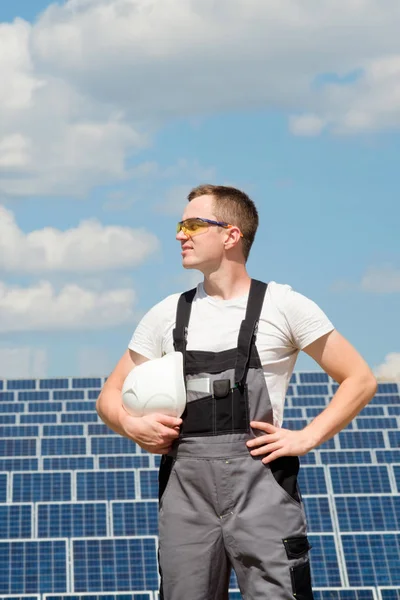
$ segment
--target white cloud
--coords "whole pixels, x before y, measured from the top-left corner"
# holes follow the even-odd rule
[[[27,347],[17,347],[0,347],[0,377],[9,379],[14,378],[43,378],[47,377],[48,359],[46,349]]]
[[[147,230],[118,226],[104,226],[95,219],[83,221],[76,227],[63,231],[48,227],[25,234],[18,226],[11,211],[0,205],[0,271],[34,273],[55,271],[81,273],[133,267],[141,263],[160,248],[159,240]]]
[[[374,373],[376,377],[379,381],[389,381],[387,382],[400,381],[400,352],[389,353],[385,358],[385,362],[380,365],[374,369]]]
[[[296,135],[315,135],[326,129],[340,134],[400,127],[400,6],[397,0],[328,0],[319,4],[290,0],[267,2],[263,0],[235,0],[216,2],[211,0],[70,0],[61,4],[53,4],[31,25],[20,19],[0,26],[0,108],[2,116],[0,127],[0,193],[16,196],[53,194],[83,195],[93,186],[141,175],[127,167],[127,158],[149,143],[153,134],[167,119],[187,117],[192,120],[215,112],[258,108],[280,110],[292,116],[288,125]],[[338,83],[320,83],[328,73],[341,78]],[[353,79],[346,75],[358,72]]]
[[[35,331],[52,331],[91,330],[104,329],[132,323],[137,319],[134,310],[135,294],[132,289],[116,289],[108,291],[99,292],[84,288],[74,284],[66,285],[58,291],[48,282],[42,281],[27,288],[12,286],[0,282],[0,332]]]
[[[355,283],[343,280],[335,282],[331,287],[332,291],[338,292],[355,291],[360,291],[377,294],[383,294],[400,293],[400,270],[392,265],[387,265],[379,267],[370,267],[362,277],[360,282],[355,282]]]

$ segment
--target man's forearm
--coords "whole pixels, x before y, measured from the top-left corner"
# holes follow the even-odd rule
[[[318,446],[331,438],[349,424],[352,420],[372,398],[376,391],[376,379],[372,376],[368,375],[366,376],[352,376],[345,379],[340,385],[337,391],[328,405],[320,414],[316,416],[310,424],[303,429],[303,433],[307,433],[314,447]]]
[[[120,389],[112,388],[108,388],[106,384],[96,402],[96,410],[103,422],[114,431],[122,436],[129,437],[122,427],[121,424],[121,411],[125,411],[122,405]]]

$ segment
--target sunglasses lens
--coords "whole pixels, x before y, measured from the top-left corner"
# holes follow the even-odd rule
[[[208,224],[197,219],[188,219],[178,224],[177,229],[178,234],[181,229],[184,234],[192,237],[204,231],[208,226]]]

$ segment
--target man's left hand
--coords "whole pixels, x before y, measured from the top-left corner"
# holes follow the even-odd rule
[[[267,433],[246,442],[252,456],[268,455],[261,460],[265,464],[269,463],[277,458],[284,456],[300,456],[305,454],[313,448],[311,441],[305,430],[296,431],[280,428],[268,423],[251,421],[250,425],[253,429],[257,429]]]

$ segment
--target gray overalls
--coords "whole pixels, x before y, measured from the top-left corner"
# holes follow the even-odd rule
[[[175,350],[183,352],[188,403],[183,418],[180,436],[169,455],[163,456],[159,477],[159,561],[161,580],[160,596],[164,600],[227,600],[230,573],[233,566],[244,600],[313,600],[308,553],[309,548],[304,509],[297,483],[299,457],[282,457],[267,465],[262,464],[261,457],[251,457],[245,441],[263,432],[251,430],[249,423],[253,420],[273,423],[273,414],[263,370],[255,343],[257,328],[267,285],[252,279],[245,319],[241,324],[237,347],[219,353],[186,350],[186,341],[192,303],[196,289],[182,294],[178,303],[174,341]]]

